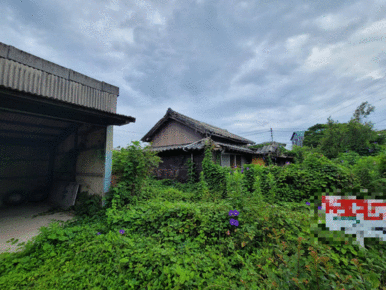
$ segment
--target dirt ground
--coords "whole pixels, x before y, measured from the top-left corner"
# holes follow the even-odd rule
[[[38,235],[40,227],[49,225],[53,220],[66,221],[73,218],[75,214],[68,212],[63,212],[53,213],[45,215],[33,217],[33,216],[50,210],[52,207],[49,203],[45,202],[41,203],[34,203],[5,208],[0,208],[0,254],[6,252],[14,252],[22,250],[24,248],[16,245],[24,241],[26,243],[34,237]],[[5,243],[12,238],[20,240],[15,244]]]

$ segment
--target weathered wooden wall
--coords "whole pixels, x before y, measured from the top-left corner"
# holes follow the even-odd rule
[[[185,152],[181,150],[175,150],[167,152],[162,152],[158,153],[158,156],[161,157],[162,162],[159,166],[154,172],[155,176],[159,179],[174,179],[180,182],[186,182],[188,178],[188,169],[186,163],[191,157],[191,152]],[[193,153],[193,161],[196,166],[196,176],[197,178],[202,170],[202,161],[204,157],[203,151],[197,151]]]
[[[177,121],[171,120],[165,126],[160,129],[154,137],[152,146],[155,147],[174,145],[183,144],[187,144],[195,142],[203,138],[200,133],[196,132],[192,129],[185,126]]]

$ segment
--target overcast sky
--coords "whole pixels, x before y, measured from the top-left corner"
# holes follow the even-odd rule
[[[292,1],[288,0],[236,1],[211,1],[207,0],[187,1],[159,0],[155,1],[83,0],[1,0],[0,5],[0,41],[91,77],[120,87],[117,113],[135,117],[136,123],[114,128],[114,147],[127,145],[132,141],[141,139],[170,108],[189,117],[208,123],[259,143],[271,140],[271,127],[274,141],[285,143],[291,148],[290,138],[295,130],[304,130],[318,123],[326,123],[329,116],[335,121],[348,122],[356,109],[363,101],[368,101],[376,109],[367,119],[375,124],[374,130],[386,129],[386,50],[386,1]]]

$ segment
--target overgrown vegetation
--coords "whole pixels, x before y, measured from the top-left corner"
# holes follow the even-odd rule
[[[216,194],[220,194],[222,198],[226,198],[227,191],[226,190],[226,186],[227,182],[226,177],[226,173],[228,169],[220,166],[220,165],[214,163],[212,159],[212,151],[211,144],[207,144],[205,152],[205,157],[202,163],[202,167],[206,182],[207,182],[209,190]]]
[[[157,156],[136,143],[113,155],[113,172],[121,174],[123,179],[109,192],[107,206],[102,209],[98,208],[98,199],[86,201],[86,195],[82,194],[76,206],[77,218],[60,226],[57,222],[41,229],[41,234],[28,244],[23,252],[0,255],[0,289],[286,289],[386,289],[385,244],[374,238],[365,239],[365,249],[354,243],[355,237],[341,232],[332,233],[325,227],[324,212],[316,209],[320,200],[313,201],[322,189],[326,195],[338,189],[345,189],[360,197],[363,193],[355,193],[358,188],[370,188],[385,192],[386,156],[386,146],[381,144],[376,154],[365,156],[343,147],[338,150],[335,158],[328,158],[319,148],[297,147],[287,153],[295,157],[295,162],[281,167],[272,165],[264,166],[248,164],[240,168],[223,168],[213,162],[210,143],[207,148],[202,170],[197,182],[182,184],[172,180],[153,180],[149,172],[160,162]],[[330,134],[326,128],[325,137]]]
[[[149,150],[150,146],[142,148],[138,140],[136,141],[126,148],[121,148],[120,151],[113,151],[113,171],[112,173],[121,177],[121,179],[117,187],[112,188],[113,194],[108,195],[106,202],[107,207],[111,206],[112,199],[110,198],[114,197],[115,206],[121,207],[130,202],[140,200],[147,197],[142,194],[143,193],[142,188],[153,169],[157,168],[161,160],[156,154],[155,152]]]

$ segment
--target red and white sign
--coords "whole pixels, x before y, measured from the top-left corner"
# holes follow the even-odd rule
[[[322,208],[326,214],[326,226],[331,231],[337,231],[344,230],[346,234],[355,234],[360,245],[364,248],[364,237],[375,237],[379,238],[383,241],[386,241],[386,203],[382,200],[357,200],[355,196],[346,197],[338,196],[322,196]]]

